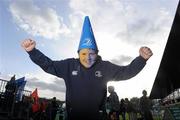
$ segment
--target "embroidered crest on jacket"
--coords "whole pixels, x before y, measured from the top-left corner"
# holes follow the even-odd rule
[[[74,76],[78,75],[78,71],[74,70],[72,72],[73,77]]]
[[[102,77],[102,75],[101,71],[96,71],[95,74],[96,77]]]

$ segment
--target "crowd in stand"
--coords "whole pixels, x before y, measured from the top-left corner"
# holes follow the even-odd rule
[[[56,97],[54,97],[50,100],[44,99],[40,99],[39,102],[34,104],[34,99],[30,96],[24,96],[22,100],[22,101],[17,102],[13,103],[13,102],[9,105],[3,104],[4,100],[0,102],[2,103],[1,104],[0,108],[4,108],[2,109],[0,109],[0,112],[7,112],[9,116],[9,117],[22,119],[25,120],[56,120],[54,119],[56,118],[58,111],[61,116],[59,114],[58,118],[59,116],[58,120],[61,120],[63,116],[62,115],[64,111],[63,110],[63,109],[58,102],[57,100],[56,102]]]
[[[37,99],[37,96],[33,93],[29,96],[23,96],[22,100],[20,101],[16,101],[15,98],[16,86],[13,84],[15,79],[14,75],[8,83],[7,82],[5,93],[4,91],[3,98],[1,94],[0,109],[1,107],[0,111],[7,112],[9,116],[11,116],[19,118],[26,120],[65,120],[66,116],[66,114],[65,110],[62,106],[62,103],[58,103],[58,102],[54,96],[51,100],[45,99]],[[152,115],[150,110],[151,110],[152,105],[150,100],[147,96],[147,92],[143,89],[143,95],[139,100],[138,98],[133,100],[134,99],[128,100],[130,99],[126,98],[119,100],[119,98],[116,92],[115,91],[113,86],[108,86],[108,92],[111,94],[107,97],[106,104],[106,110],[102,112],[105,112],[102,117],[105,120],[120,120],[120,115],[122,119],[122,120],[126,120],[127,115],[128,113],[128,119],[131,120],[136,120],[140,119],[145,120],[153,120]]]
[[[61,105],[63,102],[56,100],[56,97],[51,98],[53,99],[38,98],[37,93],[37,88],[31,95],[27,96],[23,95],[21,100],[17,100],[17,88],[18,90],[16,83],[14,82],[15,80],[15,75],[10,79],[12,80],[8,81],[5,87],[5,91],[3,92],[1,92],[0,97],[0,119],[5,119],[1,117],[9,118],[15,118],[23,120],[55,120],[58,112],[58,119],[56,120],[61,120],[62,118],[63,110],[61,106]]]
[[[151,100],[147,97],[147,93],[146,90],[143,90],[142,94],[144,95],[139,99],[138,99],[133,100],[132,98],[130,102],[128,98],[122,99],[119,102],[119,98],[117,94],[114,90],[114,88],[113,86],[109,86],[108,89],[108,91],[110,94],[107,99],[107,107],[105,107],[109,110],[107,112],[108,120],[120,120],[120,115],[122,118],[122,120],[126,120],[126,114],[128,114],[128,120],[139,120],[137,119],[146,120],[153,120],[152,114],[151,112],[152,104]]]

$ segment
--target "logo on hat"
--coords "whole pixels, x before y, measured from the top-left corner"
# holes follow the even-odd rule
[[[87,38],[83,41],[85,42],[81,45],[84,46],[91,46],[92,44],[91,39]]]

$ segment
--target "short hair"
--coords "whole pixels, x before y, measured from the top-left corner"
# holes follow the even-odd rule
[[[147,91],[145,89],[144,91],[143,89],[142,94],[146,93],[147,95]]]
[[[113,92],[114,90],[114,86],[108,86],[108,89],[112,90]]]

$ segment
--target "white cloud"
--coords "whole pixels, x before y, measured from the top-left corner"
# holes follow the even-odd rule
[[[93,0],[89,1],[85,0],[71,0],[69,4],[70,6],[71,9],[72,7],[72,11],[76,11],[74,12],[80,11],[84,13],[88,13],[90,15],[96,14],[96,12],[98,9],[97,1]],[[93,5],[93,9],[92,7]]]
[[[58,39],[60,36],[61,35],[70,33],[70,31],[64,23],[62,17],[60,17],[54,9],[46,7],[42,8],[39,7],[32,2],[34,1],[28,0],[24,1],[20,0],[15,0],[17,1],[13,1],[10,5],[10,12],[11,12],[16,24],[22,29],[29,33],[30,34],[35,36],[39,36],[50,39]]]
[[[0,73],[0,79],[5,80],[10,80],[10,78],[14,75],[6,75],[2,73]]]
[[[137,1],[138,2],[130,1],[108,0],[93,0],[89,1],[81,0],[71,0],[70,3],[70,7],[72,11],[71,15],[76,17],[78,12],[82,14],[78,14],[82,19],[82,16],[86,15],[90,16],[92,23],[93,28],[97,41],[107,41],[103,39],[102,38],[103,35],[103,38],[111,38],[107,42],[111,41],[111,43],[106,45],[109,45],[118,40],[118,42],[125,42],[128,44],[136,45],[139,44],[151,44],[159,39],[159,36],[164,35],[161,33],[167,33],[171,25],[172,21],[172,14],[165,7],[163,3],[161,6],[155,5],[158,3],[155,1],[151,1],[147,2]],[[83,21],[80,18],[79,21]]]
[[[34,73],[29,74],[29,73],[25,75],[25,77],[27,81],[25,89],[32,91],[34,91],[35,88],[38,88],[39,94],[40,98],[41,97],[51,98],[55,96],[59,99],[61,100],[65,100],[65,93],[66,89],[65,85],[64,80],[56,77],[47,73],[43,72],[39,69],[40,71],[37,71]]]

